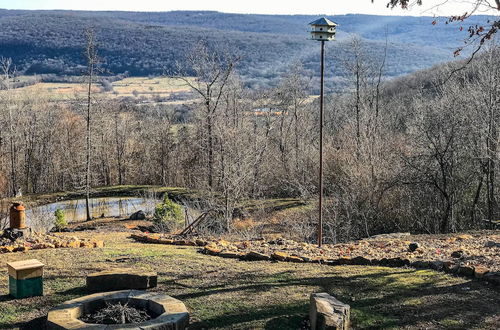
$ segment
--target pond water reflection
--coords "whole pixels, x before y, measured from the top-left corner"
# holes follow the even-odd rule
[[[139,210],[143,210],[147,214],[153,211],[155,205],[160,200],[135,197],[104,197],[100,198],[94,198],[90,199],[91,215],[94,219],[102,216],[107,217],[126,217]],[[63,201],[35,207],[26,211],[28,225],[30,225],[30,219],[35,215],[44,214],[52,216],[57,209],[61,209],[65,214],[67,222],[86,221],[86,208],[85,199],[73,200]]]

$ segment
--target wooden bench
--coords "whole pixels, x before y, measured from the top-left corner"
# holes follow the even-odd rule
[[[7,263],[9,276],[9,294],[16,298],[22,298],[36,296],[43,296],[43,270],[44,264],[34,258],[30,260],[27,260]]]

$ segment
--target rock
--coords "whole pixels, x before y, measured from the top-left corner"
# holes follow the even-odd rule
[[[418,260],[420,261],[415,261],[411,263],[411,266],[415,268],[422,269],[432,268],[431,267],[430,262],[426,261],[424,261]]]
[[[491,241],[487,241],[485,244],[485,247],[491,248],[494,247],[500,247],[500,242],[496,243],[498,242]]]
[[[131,234],[130,237],[131,238],[137,241],[141,242],[145,242],[147,238],[147,236],[142,234]]]
[[[275,251],[271,256],[272,259],[275,260],[282,261],[286,261],[286,260],[289,256],[289,255],[285,253],[280,251]]]
[[[174,245],[191,246],[197,246],[196,242],[188,240],[178,240],[173,242]]]
[[[408,245],[408,249],[410,252],[414,252],[415,251],[420,247],[419,243],[415,242],[413,242]]]
[[[147,272],[125,268],[118,268],[89,274],[86,279],[87,290],[100,292],[130,289],[135,289],[142,290],[155,287],[157,286],[157,274],[153,272]]]
[[[382,234],[371,236],[370,239],[394,239],[407,237],[411,235],[409,232],[405,232],[403,233],[398,233]]]
[[[300,263],[304,263],[305,261],[304,259],[298,256],[290,256],[288,257],[287,257],[286,261],[291,262]]]
[[[342,257],[337,260],[339,265],[350,265],[351,263],[351,259],[347,257]]]
[[[195,240],[197,246],[204,246],[208,244],[209,243],[203,240],[197,239],[196,238],[196,242]]]
[[[339,264],[338,259],[329,259],[325,261],[324,262],[325,265],[334,266],[338,266]]]
[[[473,277],[475,272],[473,267],[469,266],[459,266],[457,270],[457,274],[464,276],[468,276]]]
[[[160,239],[159,238],[157,242],[158,244],[162,244],[169,245],[174,244],[174,240],[171,239],[161,238]]]
[[[443,261],[443,270],[448,273],[456,273],[458,271],[459,265],[455,265],[453,262],[449,261],[445,261],[444,263]]]
[[[146,215],[144,211],[140,210],[130,215],[129,220],[144,220],[146,219]]]
[[[146,242],[156,244],[158,244],[159,239],[160,241],[160,236],[156,234],[152,235],[150,235],[146,237]]]
[[[268,244],[275,245],[285,245],[287,244],[287,240],[286,240],[282,238],[277,238],[277,239],[269,241]]]
[[[462,258],[464,256],[464,252],[462,250],[459,250],[452,252],[451,257],[454,258]]]
[[[352,259],[351,260],[351,264],[356,265],[370,265],[372,261],[366,258],[361,256],[358,256]]]
[[[221,251],[220,249],[214,248],[213,247],[205,246],[203,250],[204,253],[210,255],[217,256]]]
[[[251,251],[245,255],[245,259],[251,261],[266,261],[271,259],[270,256],[266,255],[265,254],[253,251]]]
[[[242,254],[237,252],[229,251],[226,251],[219,253],[218,256],[224,258],[231,258],[238,259],[242,257]]]
[[[74,240],[67,242],[67,247],[70,248],[79,248],[81,243],[79,240],[73,241]]]
[[[224,247],[226,247],[230,245],[231,243],[225,240],[219,240],[218,242],[217,240],[217,245]]]
[[[239,249],[234,245],[228,245],[230,246],[226,247],[227,250],[232,251],[236,251]]]
[[[474,276],[477,278],[483,278],[488,272],[489,274],[489,269],[485,267],[481,266],[475,266],[474,269]]]
[[[85,248],[94,248],[94,243],[85,241],[82,241],[80,245],[80,247]]]
[[[485,274],[483,278],[484,279],[490,283],[492,284],[499,285],[500,285],[500,272],[496,272],[492,273],[490,272],[486,274]]]
[[[339,301],[326,293],[312,293],[310,299],[309,317],[311,330],[319,330],[328,329],[345,330],[349,329],[350,315],[350,306]]]
[[[303,256],[302,258],[305,262],[312,263],[324,264],[325,262],[325,260],[323,258],[317,257],[312,258],[306,257]]]
[[[208,243],[210,244],[208,244],[204,246],[210,248],[215,249],[219,249],[219,247],[213,242]]]
[[[388,260],[387,258],[383,258],[379,260],[378,264],[381,266],[388,266]]]
[[[444,266],[444,262],[440,261],[433,261],[429,263],[430,267],[430,268],[434,270],[439,271],[443,270]]]
[[[249,246],[250,248],[251,243],[247,241],[246,241],[239,243],[236,247],[240,250],[244,250],[248,248]]]
[[[13,252],[15,248],[13,247],[15,246],[6,246],[2,247],[2,252],[6,253]]]
[[[104,248],[104,241],[98,240],[99,241],[94,241],[93,243],[95,248]]]
[[[406,266],[410,264],[409,260],[405,259],[397,258],[389,258],[391,259],[387,259],[387,266],[392,267],[401,267]]]

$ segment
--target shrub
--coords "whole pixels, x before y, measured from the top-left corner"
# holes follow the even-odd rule
[[[57,209],[54,214],[56,219],[54,224],[56,229],[59,230],[64,229],[68,224],[65,218],[65,215],[62,209]]]
[[[158,204],[155,209],[153,220],[157,228],[162,231],[171,231],[182,226],[184,219],[181,206],[175,203],[169,199],[166,193],[162,203]]]

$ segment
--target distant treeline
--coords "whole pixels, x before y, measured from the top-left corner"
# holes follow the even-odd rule
[[[0,10],[0,56],[12,58],[19,71],[25,74],[81,75],[85,70],[83,52],[83,29],[93,27],[96,31],[104,74],[121,74],[126,72],[133,76],[158,75],[175,71],[178,63],[182,65],[187,54],[198,41],[202,40],[214,48],[224,47],[242,57],[237,70],[249,86],[258,87],[276,83],[278,77],[283,75],[292,63],[299,62],[315,76],[318,66],[318,45],[308,39],[308,24],[314,17],[310,16],[237,15],[212,12],[178,12],[156,13],[48,11],[14,11]],[[350,50],[345,40],[356,34],[365,39],[366,48],[372,53],[384,55],[386,44],[385,39],[387,34],[389,51],[384,76],[397,76],[414,71],[451,58],[454,48],[462,44],[456,26],[433,27],[430,18],[398,17],[376,17],[361,15],[346,15],[334,17],[339,23],[339,42],[329,44],[327,51],[331,65],[327,65],[327,82],[341,84],[346,73],[335,59],[348,59]]]

